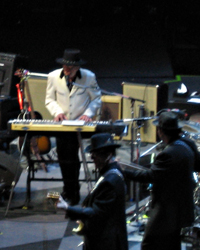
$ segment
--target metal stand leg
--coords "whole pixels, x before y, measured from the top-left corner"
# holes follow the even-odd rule
[[[26,200],[25,205],[26,203],[28,207],[28,204],[31,200],[31,171],[35,171],[33,170],[34,166],[32,165],[33,164],[28,161],[29,162],[28,171],[26,186],[27,187],[26,190],[27,188],[26,196]]]
[[[10,207],[11,202],[13,194],[14,188],[16,184],[16,179],[18,175],[18,172],[20,164],[21,159],[23,155],[27,139],[27,134],[26,132],[24,139],[21,150],[19,159],[18,164],[18,168],[16,172],[15,177],[11,185],[11,190],[8,202],[7,207],[5,214],[5,218],[7,215],[8,211]]]
[[[89,193],[92,189],[92,185],[90,173],[88,168],[86,159],[83,146],[81,135],[81,131],[78,131],[78,139],[80,147],[81,153],[83,164],[85,176],[86,181],[88,184],[88,191]]]
[[[27,137],[25,140],[24,138],[24,145],[26,149],[26,153],[28,164],[28,169],[26,185],[26,196],[25,205],[21,208],[26,209],[29,207],[29,204],[31,200],[31,180],[34,179],[34,164],[32,160],[31,162],[31,155],[30,146],[29,148],[30,143]]]
[[[130,162],[134,163],[132,162],[134,162],[134,146],[135,148],[134,141],[134,134],[135,130],[134,129],[134,122],[133,117],[134,119],[134,108],[135,100],[133,99],[131,99],[131,120],[132,118],[131,127],[131,153]],[[134,193],[134,182],[132,181],[130,181],[130,201],[133,201]]]
[[[131,126],[131,157],[130,162],[133,162],[134,160],[134,131],[135,133],[134,128],[134,105],[135,101],[133,100],[131,100],[131,117],[132,121]]]
[[[140,131],[140,127],[136,128],[138,129],[136,141],[136,146],[137,144],[136,151],[136,163],[139,164],[140,151],[141,141]],[[136,222],[139,223],[139,200],[140,190],[140,186],[139,182],[136,182]]]

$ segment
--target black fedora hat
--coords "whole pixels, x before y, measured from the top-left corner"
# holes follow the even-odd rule
[[[84,150],[87,152],[95,152],[99,150],[106,149],[114,148],[118,148],[122,145],[116,144],[114,142],[112,136],[108,133],[98,133],[100,134],[96,134],[91,137],[91,145],[90,145]]]
[[[168,111],[164,112],[163,112],[152,122],[153,124],[154,125],[166,130],[178,130],[182,128],[185,124],[185,122],[179,120],[177,115],[174,112]]]
[[[80,50],[78,49],[66,49],[64,52],[63,58],[58,58],[57,57],[56,62],[63,65],[74,66],[80,66],[86,63],[86,61],[82,60],[80,57]]]

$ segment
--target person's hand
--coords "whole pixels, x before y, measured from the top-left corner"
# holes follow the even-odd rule
[[[124,164],[120,164],[120,168],[123,172],[124,171],[126,170],[126,166]]]
[[[86,122],[91,122],[93,120],[91,118],[85,115],[83,115],[78,119],[80,120],[84,120]]]
[[[54,118],[54,121],[58,122],[59,121],[67,120],[67,118],[65,114],[63,113],[59,114]]]
[[[69,206],[67,202],[61,197],[63,196],[60,196],[56,205],[58,209],[59,208],[66,210],[67,210],[68,206]]]
[[[116,156],[115,159],[115,161],[120,162],[121,160],[120,156]]]
[[[84,226],[83,222],[79,220],[75,222],[79,225],[78,226],[77,228],[73,228],[72,231],[73,232],[77,234],[81,234],[82,229],[83,231]]]

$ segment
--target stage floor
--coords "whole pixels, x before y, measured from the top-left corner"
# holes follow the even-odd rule
[[[26,182],[27,178],[26,161],[21,164],[23,170],[19,180],[14,190],[14,195],[9,205],[7,201],[2,201],[0,205],[0,249],[19,250],[37,249],[54,250],[68,250],[77,249],[78,244],[82,241],[82,238],[72,233],[72,228],[77,227],[76,222],[65,219],[65,215],[64,211],[58,210],[46,199],[46,196],[49,191],[56,191],[60,192],[62,189],[62,181],[31,181],[31,201],[28,205],[25,203],[26,197]],[[135,225],[127,223],[129,250],[139,250],[142,239],[142,232],[138,233],[138,229]],[[48,173],[41,169],[39,169],[35,172],[35,176],[39,178],[61,178],[59,164],[53,163],[48,165]],[[131,149],[129,141],[118,141],[122,146],[118,151],[118,156],[120,157],[120,161],[129,164],[130,162]],[[84,181],[80,181],[81,187],[81,202],[88,193],[88,184]],[[135,203],[130,196],[126,201],[127,214],[135,209]],[[141,154],[145,152],[156,144],[146,144],[141,146]],[[191,249],[189,244],[182,243],[182,250]],[[80,180],[85,178],[83,167],[81,167],[80,176]],[[148,194],[146,198],[142,198],[139,205],[145,204],[148,200]],[[94,168],[93,164],[89,164],[88,167],[91,173]],[[51,156],[56,158],[54,147],[51,151]],[[158,153],[158,151],[154,148],[151,152]]]

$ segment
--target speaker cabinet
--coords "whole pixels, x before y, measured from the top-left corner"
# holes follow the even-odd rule
[[[168,86],[165,84],[156,85],[150,84],[130,83],[124,82],[122,83],[123,89],[123,95],[144,101],[144,114],[143,112],[142,116],[147,117],[154,117],[157,113],[160,110],[167,107],[168,95]],[[141,139],[142,142],[155,143],[157,142],[157,138],[156,127],[152,123],[153,119],[149,119],[151,120],[144,121],[143,125],[140,129]],[[141,117],[140,107],[143,103],[139,101],[134,101],[132,106],[131,100],[123,98],[123,119],[132,119],[132,111],[134,115],[134,118]],[[130,123],[128,136],[124,137],[125,140],[131,140],[131,121]],[[135,128],[138,126],[136,121],[133,121],[133,127]],[[136,139],[136,135],[134,132],[134,140]],[[135,133],[137,131],[134,129]]]
[[[121,98],[120,96],[116,96],[104,95],[101,97],[102,103],[101,115],[100,120],[103,121],[113,121],[113,122],[119,119],[121,119],[121,106],[122,108],[121,101],[122,103]]]
[[[47,85],[47,76],[39,76],[35,75],[37,76],[32,76],[29,78],[28,79],[28,84],[30,92],[32,103],[34,111],[36,111],[40,113],[43,119],[45,119],[49,120],[53,119],[49,112],[45,106],[46,87]],[[25,93],[27,97],[27,93],[25,91]]]
[[[10,155],[9,155],[4,152],[0,151],[0,157],[1,161],[0,166],[0,177],[1,175],[0,181],[0,185],[3,184],[7,187],[10,187],[13,181],[15,180],[16,182],[17,183],[19,179],[22,172],[22,168],[21,167],[16,159]]]
[[[12,54],[0,53],[0,82],[2,86],[0,88],[0,95],[6,97],[17,97],[17,90],[15,85],[20,81],[19,77],[15,76],[14,74],[17,68],[26,68],[27,64],[27,59],[24,57],[17,55]]]
[[[6,130],[7,128],[7,122],[12,119],[16,119],[20,113],[20,110],[17,98],[0,98],[0,130]]]

